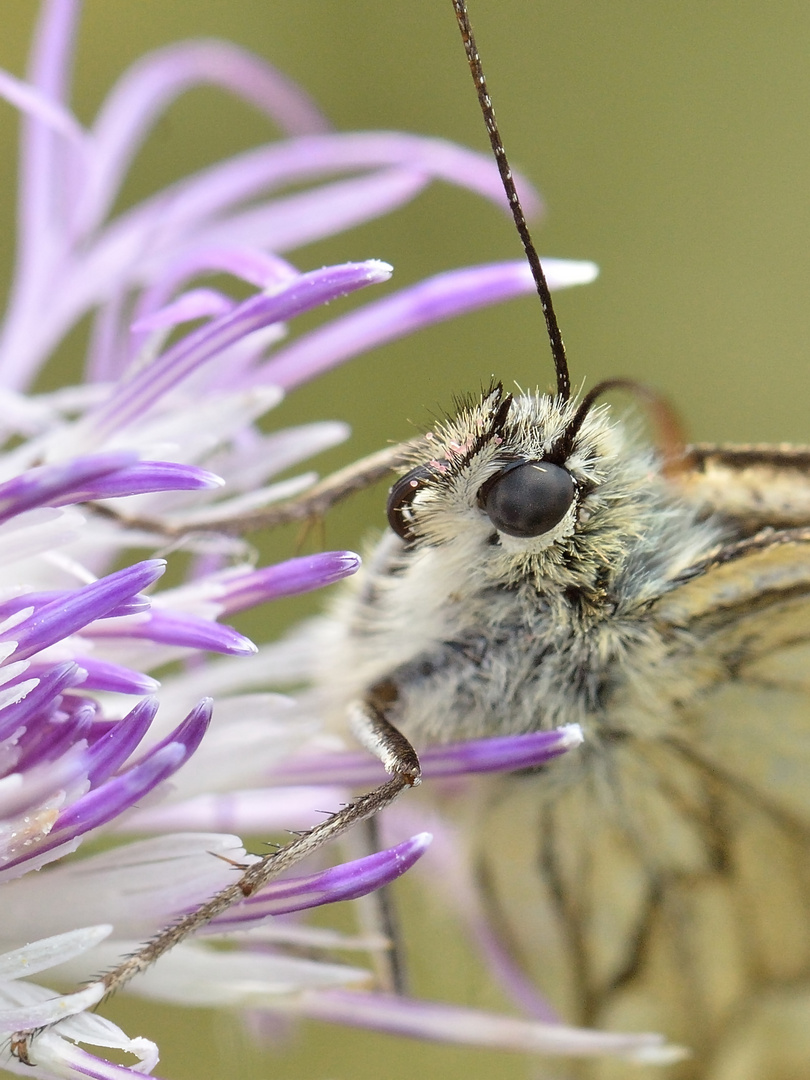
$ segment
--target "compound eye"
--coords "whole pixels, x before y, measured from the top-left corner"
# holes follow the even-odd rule
[[[387,503],[387,519],[392,530],[405,541],[413,540],[411,506],[415,496],[434,475],[427,466],[418,466],[397,480],[390,490]]]
[[[479,494],[479,502],[498,531],[510,536],[528,538],[539,536],[551,530],[561,521],[574,501],[575,487],[571,475],[562,467],[546,461],[518,461],[509,465],[483,485]]]

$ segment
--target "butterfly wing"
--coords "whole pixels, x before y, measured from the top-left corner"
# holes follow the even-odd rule
[[[742,532],[751,533],[762,527],[788,528],[810,523],[810,447],[792,446],[697,444],[686,449],[685,466],[671,478],[681,496],[706,513],[719,514],[735,522]]]
[[[682,701],[670,702],[674,722],[648,738],[624,729],[620,703],[604,717],[605,737],[596,730],[583,748],[576,783],[546,784],[533,775],[502,785],[490,816],[498,843],[485,844],[480,867],[495,920],[513,936],[512,946],[532,967],[538,982],[567,1019],[623,1030],[659,1030],[695,1052],[666,1076],[706,1080],[796,1080],[810,1073],[810,750],[810,531],[795,529],[759,531],[718,548],[707,562],[684,573],[682,582],[649,607],[648,616],[679,641],[691,691]],[[586,1066],[586,1075],[619,1078],[627,1067],[606,1062]],[[526,846],[526,827],[535,830],[534,842]]]

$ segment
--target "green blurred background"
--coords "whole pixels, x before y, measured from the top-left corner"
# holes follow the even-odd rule
[[[696,440],[803,441],[807,438],[810,319],[810,6],[798,1],[682,3],[476,0],[471,11],[510,158],[542,188],[549,211],[534,233],[542,254],[596,260],[602,269],[598,283],[562,294],[557,304],[575,382],[625,374],[652,383],[671,396]],[[79,43],[75,101],[79,118],[87,123],[116,75],[143,51],[181,36],[223,36],[252,48],[306,86],[339,129],[396,128],[444,136],[484,150],[485,139],[449,0],[406,0],[398,6],[376,0],[88,0]],[[277,415],[281,422],[341,416],[354,425],[354,439],[320,467],[325,470],[412,433],[432,411],[451,406],[452,395],[497,375],[527,386],[551,380],[539,305],[529,297],[431,330],[368,355],[301,390]],[[178,1079],[251,1073],[295,1078],[433,1076],[527,1076],[527,1062],[312,1027],[306,1040],[260,1055],[232,1017],[137,1006],[120,997],[112,1009],[132,1034],[141,1031],[162,1042],[160,1074]],[[403,212],[293,255],[301,269],[349,259],[383,257],[397,268],[392,289],[451,266],[519,256],[518,243],[507,217],[470,194],[438,185]],[[159,124],[126,188],[123,204],[196,167],[274,136],[262,119],[219,92],[199,89],[181,100]],[[4,288],[12,244],[16,119],[8,107],[2,115],[0,264]],[[327,545],[356,547],[382,516],[380,491],[339,510],[324,526]],[[3,0],[0,64],[20,75],[37,6],[30,0]],[[469,1004],[485,999],[463,968]]]

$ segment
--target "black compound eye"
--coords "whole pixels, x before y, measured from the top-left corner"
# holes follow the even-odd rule
[[[562,467],[546,461],[518,461],[512,463],[484,484],[479,494],[479,502],[498,531],[507,535],[522,538],[536,537],[551,530],[562,520],[574,501],[575,486],[570,474]]]
[[[411,527],[411,505],[417,492],[422,489],[427,481],[434,477],[434,473],[427,466],[418,466],[397,480],[390,490],[387,503],[387,519],[392,530],[404,540],[409,541],[414,537]]]

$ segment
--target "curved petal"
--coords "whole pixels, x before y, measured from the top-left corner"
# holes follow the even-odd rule
[[[61,152],[65,151],[61,138],[48,123],[29,113],[23,113],[18,213],[19,242],[17,247],[18,261],[14,277],[18,301],[20,292],[26,292],[31,283],[31,277],[53,248],[55,238],[62,237],[62,225],[58,211],[61,206],[57,185],[66,179]],[[65,103],[72,59],[72,42],[79,11],[77,0],[46,0],[41,9],[29,66],[29,81],[43,96],[59,105]]]
[[[472,740],[429,747],[420,753],[423,776],[432,779],[486,772],[510,772],[535,767],[580,745],[584,739],[579,725],[573,724],[549,731]],[[368,786],[381,782],[383,771],[379,761],[367,754],[339,751],[329,754],[289,759],[273,770],[271,777],[274,784],[290,786],[319,784],[357,786]]]
[[[290,345],[277,351],[265,365],[261,373],[261,381],[284,388],[297,386],[357,355],[435,323],[535,290],[535,284],[528,265],[521,261],[485,265],[441,273],[334,320],[300,337]]]
[[[230,614],[251,608],[272,599],[300,594],[332,584],[356,572],[360,565],[360,557],[351,552],[327,552],[294,558],[278,564],[239,575],[229,575],[223,582],[223,593],[220,601],[224,613]]]
[[[62,136],[75,144],[74,150],[84,152],[87,148],[87,134],[73,115],[56,101],[40,92],[37,88],[5,71],[0,68],[0,96],[20,111],[51,129],[54,133]]]
[[[204,932],[213,933],[248,928],[274,916],[364,896],[390,883],[409,869],[424,853],[432,839],[430,833],[421,833],[389,849],[304,877],[290,878],[270,884],[251,897],[212,920]]]
[[[116,572],[43,607],[17,624],[0,632],[0,641],[16,641],[14,654],[17,659],[24,659],[75,632],[95,619],[101,618],[119,603],[151,584],[165,572],[166,564],[164,560],[148,560]]]
[[[88,186],[77,212],[74,224],[78,236],[86,235],[100,223],[108,212],[122,179],[152,126],[174,100],[192,87],[204,84],[216,85],[231,92],[265,113],[290,135],[320,134],[329,131],[330,124],[316,104],[300,87],[263,59],[227,41],[182,41],[142,56],[118,81],[108,95],[93,127],[95,146],[94,171],[88,178]]]
[[[283,321],[363,287],[384,281],[391,275],[392,267],[375,259],[363,263],[353,263],[325,268],[308,273],[278,287],[271,295],[261,294],[242,303],[233,311],[190,334],[152,363],[118,385],[111,399],[90,421],[100,437],[127,425],[202,364],[221,354],[224,349],[255,331],[277,322]]]
[[[685,1055],[679,1048],[666,1045],[662,1036],[655,1034],[618,1034],[518,1018],[432,1002],[376,993],[365,994],[348,990],[310,991],[300,1009],[306,1016],[425,1040],[543,1054],[583,1057],[609,1055],[633,1061],[663,1064],[678,1060]]]

